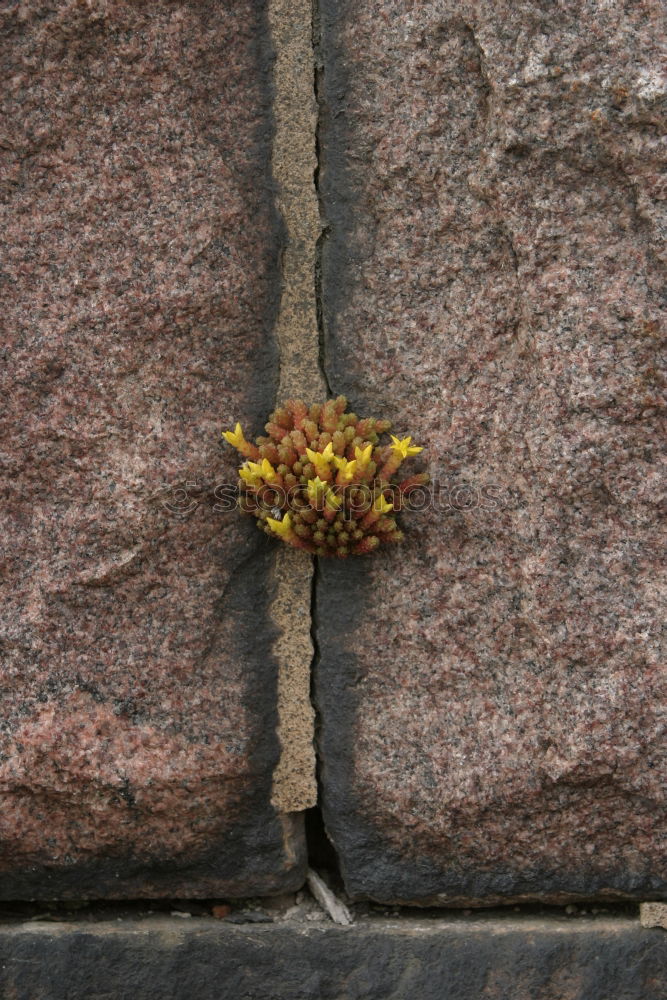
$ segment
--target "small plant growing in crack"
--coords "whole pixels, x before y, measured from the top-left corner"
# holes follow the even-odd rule
[[[257,437],[255,443],[246,440],[240,424],[222,435],[245,459],[239,470],[239,508],[256,519],[260,529],[292,546],[320,556],[343,558],[370,553],[384,544],[400,542],[404,538],[395,516],[408,505],[411,492],[429,482],[427,473],[418,473],[401,479],[399,472],[404,461],[424,449],[411,444],[411,436],[400,439],[391,434],[391,443],[383,444],[379,438],[391,428],[390,421],[360,417],[347,410],[347,398],[340,396],[323,404],[306,405],[302,400],[289,400],[271,414],[265,428],[268,436]]]

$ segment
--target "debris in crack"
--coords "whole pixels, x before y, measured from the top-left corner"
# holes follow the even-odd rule
[[[353,919],[346,905],[336,897],[326,884],[314,870],[308,868],[307,875],[307,883],[312,895],[335,923],[346,926],[353,924]]]

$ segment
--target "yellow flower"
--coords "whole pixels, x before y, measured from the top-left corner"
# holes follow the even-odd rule
[[[333,447],[331,441],[325,448],[323,452],[317,452],[307,448],[306,453],[308,459],[315,467],[318,474],[321,472],[327,476],[329,472],[329,462],[334,458]]]
[[[410,446],[411,438],[410,436],[400,440],[392,434],[391,436],[393,442],[391,448],[395,455],[405,459],[406,457],[420,453],[423,449],[422,447]]]
[[[278,474],[271,464],[265,457],[260,464],[249,460],[239,470],[239,474],[246,484],[253,487],[261,485],[262,481],[270,483],[278,478]]]
[[[337,497],[326,482],[323,482],[318,476],[316,478],[307,482],[307,491],[309,500],[312,506],[320,510],[322,498],[332,508],[339,508],[342,502],[342,498]]]
[[[270,483],[278,478],[278,474],[271,464],[265,457],[259,467],[261,476],[265,481]]]
[[[229,430],[222,432],[222,436],[233,446],[239,450],[243,448],[247,443],[242,430],[240,423],[237,422],[234,431]]]
[[[375,499],[373,506],[373,510],[378,513],[384,515],[393,509],[393,503],[386,500],[382,494]]]
[[[246,485],[253,488],[261,485],[262,480],[261,479],[257,472],[253,471],[252,466],[256,469],[259,470],[257,463],[248,462],[239,469],[239,475]]]
[[[292,534],[291,517],[289,513],[286,513],[283,519],[279,520],[269,517],[265,518],[272,531],[280,537],[285,538]]]
[[[355,446],[355,458],[361,470],[365,469],[370,462],[373,448],[373,444],[369,444],[363,449]]]
[[[354,477],[356,473],[357,460],[349,461],[345,458],[334,456],[334,462],[341,473],[344,481],[350,482]]]
[[[307,456],[310,462],[314,464],[320,461],[329,461],[334,458],[333,447],[331,441],[325,448],[323,452],[316,452],[307,448],[306,451]]]
[[[324,495],[328,484],[324,483],[318,476],[314,479],[307,481],[307,493],[311,504],[316,504],[319,498]]]
[[[258,459],[260,455],[258,447],[245,439],[240,423],[237,422],[234,430],[224,431],[222,433],[223,438],[234,447],[247,459]]]
[[[326,495],[326,502],[330,508],[339,509],[342,503],[342,497],[337,496],[334,491],[329,488],[328,487]]]

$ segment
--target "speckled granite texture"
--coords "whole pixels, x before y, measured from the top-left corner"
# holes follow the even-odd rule
[[[659,72],[665,8],[655,0],[632,3],[497,3],[322,0],[321,195],[330,233],[322,259],[327,376],[334,392],[346,392],[359,412],[392,417],[397,434],[413,434],[441,491],[435,508],[410,515],[404,547],[354,565],[323,565],[317,594],[320,661],[316,678],[325,816],[351,894],[383,900],[467,902],[594,895],[666,897],[667,670],[660,642],[664,619],[664,374],[661,370],[665,165],[660,144],[667,88]]]
[[[264,4],[248,0],[220,3],[26,2],[0,11],[2,197],[0,303],[4,328],[1,427],[3,548],[0,701],[0,896],[243,895],[297,886],[303,878],[300,825],[280,818],[268,804],[276,757],[275,665],[267,654],[273,636],[266,622],[269,551],[241,518],[212,510],[214,484],[234,480],[234,457],[220,446],[220,429],[238,418],[258,430],[275,392],[276,353],[271,334],[277,304],[279,232],[271,201],[269,52]]]

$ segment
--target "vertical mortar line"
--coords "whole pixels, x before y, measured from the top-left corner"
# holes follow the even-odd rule
[[[326,399],[326,386],[320,368],[320,350],[315,278],[318,239],[321,233],[318,202],[315,186],[317,109],[313,85],[312,0],[269,0],[269,22],[275,55],[274,74],[274,134],[272,169],[277,191],[277,204],[283,220],[285,239],[282,258],[282,292],[276,331],[280,354],[279,401],[296,396],[312,403]],[[273,776],[272,803],[279,812],[299,812],[317,803],[314,740],[314,713],[310,698],[310,671],[314,650],[311,638],[311,606],[314,561],[298,550],[282,546],[277,549],[274,567],[274,597],[270,614],[279,631],[272,650],[278,664],[278,729],[281,751]]]
[[[327,223],[321,196],[320,186],[322,159],[321,152],[321,114],[323,69],[321,14],[319,0],[312,0],[312,41],[314,65],[313,83],[316,111],[315,146],[316,164],[314,174],[314,184],[320,216],[320,233],[316,245],[315,268],[315,290],[318,331],[318,364],[328,397],[334,396],[328,377],[326,367],[325,321],[323,304],[322,269],[324,246],[329,234],[329,227]]]

